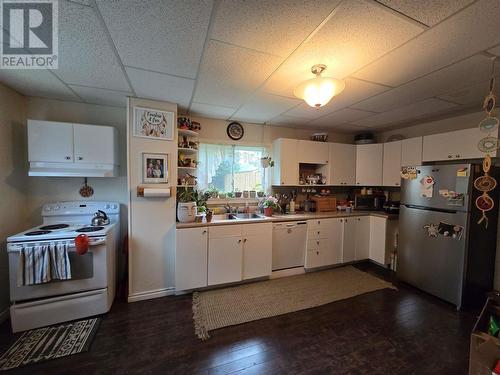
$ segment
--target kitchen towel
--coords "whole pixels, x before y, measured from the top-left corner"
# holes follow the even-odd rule
[[[18,269],[18,277],[17,286],[36,285],[46,283],[54,279],[65,280],[71,279],[71,270],[66,243],[65,244],[47,245],[26,247],[21,249],[20,253]]]

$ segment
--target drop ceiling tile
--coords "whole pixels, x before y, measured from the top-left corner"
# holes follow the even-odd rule
[[[130,90],[118,60],[106,36],[103,28],[92,8],[69,2],[59,2],[59,68],[53,71],[68,84],[73,84],[126,91]]]
[[[374,113],[370,112],[353,109],[347,108],[334,112],[310,122],[311,125],[316,126],[329,127],[333,127],[337,125],[340,125],[358,120],[374,115]]]
[[[212,104],[230,107],[239,107],[257,87],[259,87],[276,68],[281,61],[281,58],[262,53],[215,41],[210,41],[205,52],[204,62],[201,66],[197,85],[194,97],[194,101],[208,104]]]
[[[354,77],[376,82],[392,86],[397,86],[487,49],[500,43],[500,2],[496,0],[480,0],[398,48],[390,52],[375,62],[355,73]]]
[[[353,108],[377,112],[383,112],[432,97],[446,94],[485,80],[490,76],[491,70],[491,60],[483,55],[476,55],[467,59],[395,88],[363,101],[357,104],[353,105]]]
[[[350,0],[342,3],[336,10],[332,18],[308,41],[296,50],[268,81],[264,87],[265,91],[285,96],[293,97],[293,88],[303,81],[314,77],[310,71],[312,65],[320,63],[328,66],[324,75],[339,78],[344,78],[393,49],[422,32],[424,27],[417,26],[412,22],[408,21],[383,9],[379,6],[358,0]]]
[[[339,130],[349,132],[359,132],[368,131],[372,128],[361,126],[359,126],[351,124],[339,124],[341,125],[336,125],[332,127],[332,130],[336,130],[335,131]]]
[[[208,104],[193,102],[191,106],[191,114],[199,116],[220,119],[226,119],[230,117],[236,110],[236,108],[226,107]]]
[[[429,26],[433,26],[461,9],[473,2],[475,0],[420,0],[416,1],[400,0],[376,0],[379,2],[395,10]]]
[[[428,115],[443,113],[457,108],[459,107],[455,104],[432,98],[419,102],[415,103],[389,111],[381,113],[355,121],[352,121],[353,124],[360,126],[375,127],[388,125],[416,119],[424,117]]]
[[[0,69],[0,81],[10,87],[22,94],[27,96],[44,97],[54,99],[76,101],[81,101],[81,99],[77,96],[55,76],[49,70],[12,70]]]
[[[70,85],[71,89],[74,91],[87,103],[110,106],[123,107],[127,107],[127,97],[132,95],[132,93],[128,92],[115,91],[97,88],[82,86],[74,85]]]
[[[482,105],[485,97],[489,91],[489,81],[483,81],[483,82],[454,91],[444,95],[437,97],[446,100],[466,106],[476,106],[478,110],[482,110]]]
[[[247,0],[223,0],[218,5],[211,32],[211,38],[284,57],[288,56],[329,14],[339,4],[340,0],[305,1],[301,0],[275,1]]]
[[[203,49],[213,4],[213,0],[147,0],[147,6],[143,0],[98,0],[98,7],[102,14],[120,56],[125,65],[191,78],[195,78]]]
[[[137,96],[140,97],[161,100],[175,103],[185,110],[189,104],[193,90],[195,81],[191,79],[177,77],[159,73],[126,67],[126,71]]]
[[[265,93],[259,93],[243,105],[231,118],[232,120],[247,121],[256,123],[260,123],[268,121],[274,118],[289,109],[300,104],[301,100],[277,96]]]
[[[500,45],[496,47],[489,50],[488,51],[488,52],[497,56],[500,56]]]
[[[302,126],[306,127],[307,125],[308,120],[301,118],[283,115],[280,115],[266,122],[267,123],[272,125],[287,126]]]
[[[329,113],[345,108],[359,102],[364,99],[376,95],[389,89],[388,87],[356,79],[348,78],[345,80],[346,86],[344,91],[334,98],[326,105],[318,109],[311,107],[305,103],[297,107],[287,111],[286,115],[306,118],[311,119],[317,118]]]

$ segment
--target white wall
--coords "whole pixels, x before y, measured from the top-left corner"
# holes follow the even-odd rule
[[[28,186],[27,167],[26,144],[26,98],[0,83],[0,206],[0,321],[4,319],[9,305],[8,260],[6,249],[6,237],[26,229],[26,221],[28,210],[25,201]]]
[[[175,187],[177,180],[177,131],[172,141],[133,137],[133,107],[137,106],[167,111],[173,111],[177,116],[177,104],[134,98],[130,98],[128,102],[128,137],[128,161],[129,221],[129,301],[134,301],[164,296],[173,291],[174,282],[176,215],[176,201],[175,192],[171,198],[149,198],[137,197],[137,186],[142,185],[142,153],[165,153],[169,155],[169,183]]]
[[[126,108],[104,106],[31,97],[27,97],[27,117],[31,119],[113,126],[117,128],[118,132],[120,160],[120,176],[115,178],[88,178],[88,184],[94,188],[94,195],[89,200],[115,201],[121,204],[121,236],[127,232],[127,208],[128,200],[127,196],[126,159]],[[79,194],[79,190],[84,182],[83,178],[71,177],[29,177],[29,185],[27,191],[28,204],[31,226],[36,225],[41,221],[41,206],[48,202],[66,200],[85,200]]]

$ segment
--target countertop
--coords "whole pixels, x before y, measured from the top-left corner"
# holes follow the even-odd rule
[[[351,213],[347,213],[342,211],[336,211],[332,212],[302,213],[273,215],[272,217],[265,217],[254,219],[226,220],[221,220],[213,221],[209,223],[205,221],[198,223],[194,222],[188,223],[177,223],[175,228],[188,228],[223,225],[230,225],[247,224],[267,222],[283,222],[290,221],[309,220],[331,218],[353,217],[366,216],[372,216],[385,218],[389,220],[398,220],[399,215],[393,214],[388,214],[384,212],[376,211],[355,211]]]

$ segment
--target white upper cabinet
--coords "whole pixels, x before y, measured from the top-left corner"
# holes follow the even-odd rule
[[[52,122],[33,120],[28,120],[28,156],[30,162],[73,162],[73,128],[71,124],[56,122]]]
[[[117,156],[116,129],[112,127],[74,124],[74,148],[75,162],[84,163],[116,164]]]
[[[422,164],[422,147],[423,137],[416,137],[412,138],[401,140],[402,144],[401,161],[401,166],[418,166]]]
[[[29,176],[88,177],[113,177],[118,175],[118,151],[117,132],[114,127],[77,124],[34,120],[28,120],[28,158],[30,163]]]
[[[383,186],[400,186],[400,181],[401,161],[402,141],[395,141],[393,142],[384,143],[383,148]]]
[[[484,157],[484,154],[477,147],[480,140],[487,135],[481,131],[476,127],[474,128],[461,130],[450,132],[431,135],[423,137],[423,161],[438,161],[445,160],[468,159],[475,159]],[[496,150],[489,155],[495,158],[497,154]],[[496,137],[498,133],[496,131],[494,135]]]
[[[323,164],[328,164],[329,160],[329,144],[325,142],[319,142],[304,140],[298,140],[298,149],[294,151],[298,153],[298,163]]]
[[[356,158],[356,146],[351,144],[329,143],[329,151],[330,185],[355,185]]]
[[[298,140],[294,139],[279,138],[273,142],[273,152],[275,165],[273,169],[273,185],[298,185],[299,181],[299,173],[298,150],[297,151],[298,144]]]
[[[377,186],[382,186],[383,152],[383,144],[366,144],[364,145],[356,145],[356,185]]]

